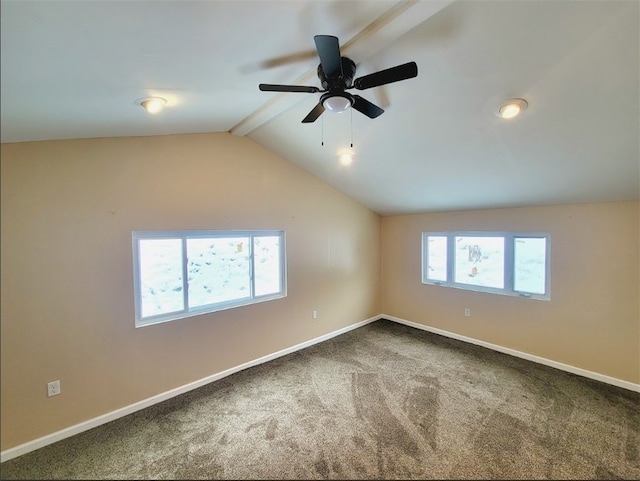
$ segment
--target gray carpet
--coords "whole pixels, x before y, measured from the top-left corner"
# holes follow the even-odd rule
[[[382,320],[304,350],[243,371],[196,390],[12,460],[0,465],[2,479],[455,479],[640,479],[640,394],[604,384],[462,342]]]

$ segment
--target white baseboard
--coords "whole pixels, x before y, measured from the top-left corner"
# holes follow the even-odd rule
[[[504,347],[458,334],[406,320],[392,316],[382,314],[379,318],[388,320],[422,330],[445,336],[451,338],[484,347],[496,351],[551,367],[581,376],[603,382],[612,385],[636,392],[640,392],[640,384],[637,384],[583,369],[527,353]]]
[[[551,360],[436,328],[413,322],[385,314],[381,314],[291,347],[242,364],[202,379],[157,395],[111,412],[6,450],[0,453],[0,463],[9,460],[122,417],[218,380],[245,369],[256,366],[314,345],[381,319],[385,319],[415,328],[484,347],[503,353],[575,374],[636,392],[640,392],[640,385]]]
[[[358,328],[380,319],[380,316],[376,316],[316,338],[242,364],[218,373],[146,399],[64,429],[0,452],[0,463],[1,463],[91,429],[122,417],[205,385],[251,367],[259,365],[294,352],[298,351]]]

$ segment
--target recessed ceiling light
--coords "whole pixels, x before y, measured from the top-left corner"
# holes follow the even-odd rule
[[[353,161],[353,154],[350,152],[341,152],[338,156],[341,165],[346,166],[350,165]]]
[[[496,114],[503,119],[511,119],[516,117],[522,113],[527,108],[528,104],[525,99],[515,98],[516,99],[511,99],[504,103],[500,108]]]
[[[161,111],[166,104],[167,103],[166,99],[159,97],[148,97],[146,98],[138,99],[137,103],[142,107],[149,113],[153,114]]]

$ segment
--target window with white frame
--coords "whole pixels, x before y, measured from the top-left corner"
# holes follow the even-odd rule
[[[550,274],[550,237],[548,233],[471,232],[424,232],[422,242],[422,283],[508,295],[519,296],[545,300],[550,300],[549,278]]]
[[[286,263],[284,231],[259,231],[132,231],[134,275],[135,323],[137,327],[279,298],[286,297]]]

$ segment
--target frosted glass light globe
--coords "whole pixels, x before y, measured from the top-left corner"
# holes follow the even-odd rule
[[[323,105],[326,109],[330,111],[339,113],[345,111],[352,105],[349,99],[345,97],[339,96],[333,96],[324,100]]]

